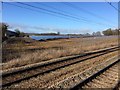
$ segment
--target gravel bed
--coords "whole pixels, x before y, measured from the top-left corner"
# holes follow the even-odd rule
[[[112,58],[107,60],[108,61],[101,63],[103,64],[100,64],[95,67],[89,69],[83,72],[84,73],[77,74],[62,81],[54,85],[53,85],[50,87],[48,88],[71,88],[78,84],[88,77],[89,77],[100,70],[112,63],[112,62],[117,61],[117,58],[119,57],[116,56]]]

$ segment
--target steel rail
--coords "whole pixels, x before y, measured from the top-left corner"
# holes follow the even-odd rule
[[[99,71],[95,73],[91,76],[85,79],[81,82],[77,84],[69,90],[82,90],[83,88],[82,87],[93,80],[97,78],[96,77],[100,76],[100,75],[110,68],[114,65],[120,62],[120,59],[118,59],[118,60],[107,66]],[[116,86],[115,85],[114,90],[117,90],[118,86],[120,82],[118,82]]]

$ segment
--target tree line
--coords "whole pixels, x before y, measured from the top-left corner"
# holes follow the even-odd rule
[[[114,30],[110,28],[109,29],[102,31],[102,34],[105,36],[115,35],[119,35],[120,34],[119,29],[114,29]],[[6,33],[9,27],[9,25],[5,23],[0,23],[0,29],[2,30],[0,30],[2,37],[2,39],[5,39],[6,37]],[[30,35],[23,33],[25,32],[20,32],[20,30],[18,29],[13,30],[17,33],[18,37],[21,37],[28,36]],[[99,31],[98,32],[94,32],[93,31],[92,36],[101,36],[101,32]],[[86,35],[90,35],[88,32]],[[60,32],[57,33],[60,34]]]
[[[6,39],[10,37],[8,35],[7,37],[7,33],[9,26],[9,25],[5,23],[0,23],[0,31],[2,39],[2,41],[6,40]],[[26,35],[23,31],[22,33],[19,29],[15,29],[14,32],[15,32],[17,37],[22,37],[27,36],[28,37],[30,35]]]
[[[113,30],[110,28],[102,32],[105,36],[115,35],[119,35],[119,29],[115,29]]]
[[[5,35],[7,30],[9,26],[10,25],[8,25],[4,23],[0,23],[0,28],[1,30],[0,31],[2,39],[3,42],[7,37]]]

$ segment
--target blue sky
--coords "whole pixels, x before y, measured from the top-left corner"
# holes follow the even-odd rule
[[[90,33],[98,31],[102,31],[108,28],[113,28],[118,27],[118,13],[115,9],[105,2],[69,2],[65,3],[57,2],[36,2],[38,3],[31,2],[23,3],[27,4],[41,8],[59,13],[63,13],[62,14],[74,17],[74,18],[69,17],[58,14],[48,12],[35,8],[24,5],[19,3],[11,2],[5,3],[4,1],[3,5],[2,16],[2,21],[7,23],[10,25],[10,29],[13,30],[17,28],[24,32],[40,33],[53,32],[59,32],[64,34],[69,33]],[[117,7],[117,3],[113,2],[111,3],[116,7]],[[14,6],[10,4],[18,5],[21,7]],[[24,8],[28,8],[31,10],[26,9]],[[97,23],[102,23],[102,25],[100,24]],[[83,21],[86,20],[88,21]]]

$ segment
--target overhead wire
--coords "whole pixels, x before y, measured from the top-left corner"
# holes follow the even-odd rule
[[[108,4],[118,12],[120,13],[120,10],[115,7],[112,3],[107,1],[108,0],[105,0]]]
[[[103,20],[110,23],[111,21],[101,16],[89,11],[84,9],[80,7],[78,7],[75,5],[68,2],[64,2],[62,3],[70,7],[83,12],[95,17]],[[113,26],[114,26],[114,25],[113,24]]]
[[[41,3],[39,3],[39,5],[43,5],[45,7],[51,8],[58,11],[62,12],[66,14],[67,13],[69,15],[81,17],[79,18],[82,19],[86,21],[93,22],[94,22],[100,25],[101,24],[103,24],[89,19],[82,16],[76,15],[77,14],[72,14],[72,13],[61,10],[51,6]]]
[[[19,5],[8,3],[4,3],[6,4],[18,7],[25,9],[26,9],[36,12],[41,13],[41,12],[45,14],[47,14],[61,18],[68,19],[66,20],[72,19],[71,18],[60,16],[50,13],[41,11],[34,9],[30,9],[32,8],[24,7]],[[78,22],[80,21],[73,19],[72,18],[73,21]],[[71,21],[72,20],[70,20],[70,21]]]
[[[49,12],[59,15],[60,15],[72,18],[78,20],[86,21],[87,22],[91,20],[81,19],[80,18],[70,15],[59,12],[54,11],[43,8],[35,6],[29,4],[21,3],[23,2],[18,2],[16,3],[20,3],[20,4],[32,7],[38,9]],[[109,25],[101,23],[96,22],[92,22],[96,24],[107,26],[112,26],[110,25]]]
[[[59,15],[64,16],[68,18],[71,18],[76,21],[77,19],[77,21],[80,20],[88,22],[90,20],[81,19],[77,17],[74,17],[74,16],[62,13],[50,10],[39,7],[28,4],[27,4],[20,2],[15,2],[17,3],[31,7],[41,10],[46,11],[48,12],[43,12],[51,15],[52,12],[52,15],[56,16],[57,13],[57,17]],[[101,25],[105,25],[105,24],[93,22],[93,23]],[[17,4],[16,6],[18,6]],[[20,5],[19,7],[21,7]],[[22,8],[24,8],[23,6]],[[28,9],[28,8],[27,7],[27,9]]]
[[[72,15],[78,16],[84,19],[87,19],[85,17],[74,14],[60,9],[58,9],[52,6],[41,3],[37,3],[40,5],[53,9],[57,11],[58,11]]]

